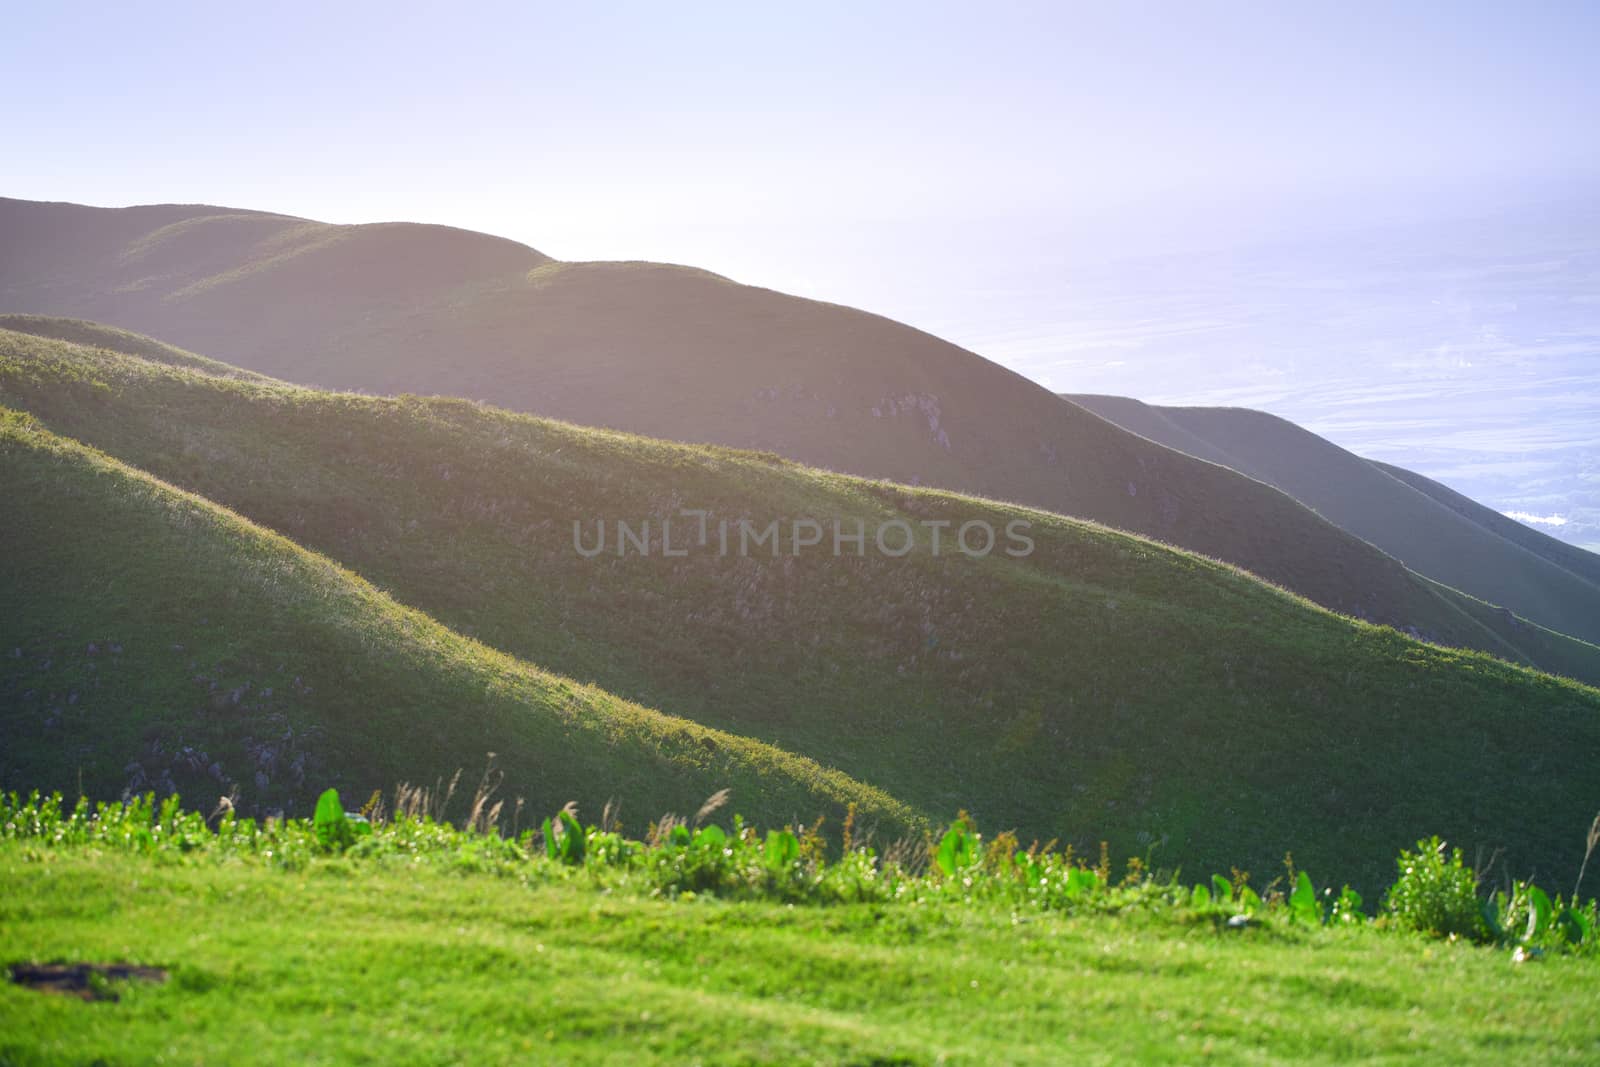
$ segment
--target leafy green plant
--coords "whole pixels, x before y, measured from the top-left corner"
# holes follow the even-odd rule
[[[363,818],[352,819],[345,813],[337,790],[329,788],[320,795],[313,818],[313,826],[316,839],[325,851],[342,852],[350,848],[360,837],[371,834],[371,825]]]
[[[1239,889],[1237,899],[1238,905],[1243,912],[1252,916],[1262,913],[1265,909],[1265,905],[1256,891],[1247,884],[1242,884]]]
[[[1554,913],[1551,902],[1545,892],[1535,885],[1527,885],[1528,915],[1523,936],[1524,941],[1534,941],[1548,934]]]
[[[1555,927],[1565,942],[1575,945],[1592,945],[1595,932],[1595,923],[1593,917],[1593,907],[1588,911],[1570,905],[1558,913],[1555,920]]]
[[[957,872],[977,865],[980,858],[980,837],[969,828],[964,821],[958,820],[949,829],[941,840],[935,853],[935,863],[946,878],[954,878]]]
[[[1435,836],[1417,842],[1416,851],[1402,851],[1397,861],[1399,878],[1386,895],[1384,909],[1400,927],[1443,937],[1458,936],[1481,942],[1492,940],[1493,936],[1477,896],[1475,872],[1465,864],[1459,847],[1446,854],[1446,844]]]
[[[587,836],[585,853],[589,862],[602,866],[622,866],[627,864],[637,852],[636,844],[627,840],[620,832],[591,829]]]
[[[789,829],[768,831],[763,854],[766,867],[775,874],[791,871],[800,861],[800,845],[798,837]]]
[[[1227,904],[1232,902],[1234,898],[1233,884],[1221,874],[1213,874],[1212,879],[1212,894],[1217,904]]]
[[[1298,871],[1293,888],[1286,899],[1291,919],[1295,921],[1321,924],[1324,920],[1324,914],[1309,875],[1304,871]]]
[[[1363,896],[1346,884],[1337,898],[1333,899],[1326,916],[1326,922],[1330,925],[1341,925],[1356,924],[1366,921],[1366,916],[1363,910],[1364,902]],[[1332,897],[1331,887],[1325,890],[1325,896]]]
[[[580,866],[584,862],[587,841],[584,830],[571,809],[564,809],[558,813],[554,821],[547,817],[543,822],[542,829],[547,858],[572,866]]]
[[[1596,905],[1592,899],[1586,906],[1575,902],[1567,904],[1558,896],[1553,900],[1537,885],[1519,880],[1511,883],[1510,892],[1500,891],[1484,901],[1482,910],[1485,922],[1495,940],[1501,943],[1531,949],[1564,951],[1570,949],[1595,947]]]

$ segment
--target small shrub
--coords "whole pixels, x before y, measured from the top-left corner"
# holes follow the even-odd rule
[[[1417,842],[1416,852],[1402,851],[1397,861],[1399,878],[1386,895],[1385,910],[1403,928],[1429,933],[1439,937],[1458,936],[1482,943],[1493,939],[1476,892],[1476,874],[1464,862],[1461,850],[1456,848],[1447,855],[1444,843],[1436,836]]]

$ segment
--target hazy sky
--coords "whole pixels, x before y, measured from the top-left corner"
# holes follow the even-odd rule
[[[1597,3],[1081,3],[948,5],[921,1],[903,4],[518,4],[14,5],[0,35],[0,86],[7,104],[6,194],[107,204],[189,200],[272,209],[334,221],[409,219],[452,223],[518,238],[563,258],[636,257],[688,261],[768,284],[835,291],[829,256],[872,261],[862,275],[926,274],[929,253],[981,256],[1035,237],[1088,256],[1188,239],[1189,230],[1258,229],[1314,214],[1474,197],[1481,188],[1600,174]]]
[[[1600,181],[1600,2],[1165,3],[601,4],[411,5],[394,3],[11,5],[0,31],[0,98],[7,108],[0,195],[104,204],[203,201],[347,222],[401,219],[447,223],[509,236],[563,258],[645,258],[698,264],[745,281],[873,309],[937,331],[1061,390],[1114,391],[1174,400],[1207,395],[1208,377],[1260,368],[1281,386],[1261,401],[1312,422],[1325,412],[1290,400],[1328,385],[1317,369],[1343,353],[1302,350],[1288,363],[1269,349],[1296,331],[1283,317],[1283,274],[1233,270],[1152,281],[1116,259],[1359,235],[1427,218],[1469,217],[1549,200],[1593,204]],[[1277,322],[1277,327],[1188,353],[1181,321],[1192,294],[1218,293],[1225,277],[1231,323]],[[1400,338],[1392,306],[1377,343],[1428,351],[1463,343],[1447,335]],[[1341,263],[1384,258],[1326,253],[1315,262],[1319,285],[1340,284]],[[1501,250],[1477,248],[1474,270],[1496,278]],[[1474,337],[1495,296],[1475,282]],[[1562,306],[1564,337],[1587,307],[1577,293]],[[1360,371],[1378,391],[1395,384],[1376,363]],[[1569,275],[1557,261],[1541,291],[1560,292]],[[1571,471],[1600,485],[1600,459]],[[1543,324],[1523,322],[1529,338],[1545,343]],[[1362,444],[1384,445],[1380,418]],[[1356,328],[1339,344],[1374,344]],[[1107,334],[1141,342],[1096,347]]]

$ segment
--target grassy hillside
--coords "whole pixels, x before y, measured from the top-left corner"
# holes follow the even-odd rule
[[[0,788],[83,788],[103,797],[131,790],[181,788],[204,804],[238,786],[247,809],[294,808],[334,780],[356,796],[403,779],[430,785],[464,766],[478,769],[492,750],[506,774],[506,799],[522,794],[541,811],[577,798],[596,815],[609,796],[620,797],[636,818],[693,808],[718,787],[733,787],[743,806],[781,820],[797,812],[838,814],[852,800],[888,828],[906,826],[911,813],[880,793],[786,753],[650,711],[495,652],[399,605],[339,566],[232,514],[41,428],[28,416],[0,409],[0,602],[0,733]]]
[[[1600,692],[1341,618],[1224,565],[1081,521],[1005,505],[810,470],[771,457],[670,444],[516,415],[461,401],[363,397],[247,382],[13,333],[0,335],[0,400],[333,557],[413,606],[502,650],[646,704],[810,756],[933,814],[969,807],[984,823],[1093,850],[1100,839],[1169,864],[1273,867],[1289,847],[1307,863],[1363,880],[1384,875],[1372,862],[1427,832],[1505,852],[1514,870],[1566,871],[1575,865],[1570,838],[1596,807],[1592,773],[1600,754]],[[722,556],[709,548],[663,559],[660,522],[689,507],[732,519],[901,520],[921,531],[911,555]],[[1029,521],[1036,548],[1026,559],[933,554],[927,520]],[[573,521],[654,522],[653,552],[583,558],[573,548]],[[1414,580],[1415,612],[1434,614],[1454,638],[1494,636],[1431,585]]]
[[[1471,502],[1419,476],[1365,460],[1285,420],[1263,412],[1232,408],[1155,407],[1121,397],[1071,395],[1067,398],[1144,437],[1234,469],[1283,490],[1318,513],[1404,562],[1409,568],[1554,630],[1594,643],[1600,641],[1600,558],[1548,538]]]
[[[1489,636],[1492,643],[1480,646],[1502,659],[1534,665],[1541,671],[1586,682],[1591,685],[1600,684],[1600,647],[1537,625],[1507,610],[1428,579],[1422,580],[1437,593],[1442,601],[1453,606],[1463,618]]]
[[[770,451],[814,466],[1003,499],[1103,522],[1237,564],[1342,613],[1432,633],[1400,564],[1268,486],[1132,435],[975,354],[883,317],[738,284],[703,271],[648,263],[562,263],[501,239],[446,228],[396,224],[349,227],[210,207],[99,209],[0,199],[0,309],[96,319],[142,331],[255,371],[307,385],[374,392],[456,395],[571,421],[672,439]]]
[[[0,1062],[20,1065],[99,1062],[264,1063],[807,1063],[824,1064],[1226,1062],[1592,1063],[1600,1045],[1593,901],[1580,914],[1592,933],[1575,944],[1551,922],[1531,946],[1543,954],[1518,965],[1511,946],[1425,938],[1399,927],[1404,911],[1375,922],[1318,907],[1314,884],[1298,908],[1273,894],[1223,905],[1138,873],[1114,886],[1080,866],[1068,892],[1062,865],[991,844],[973,862],[920,874],[856,851],[834,864],[767,859],[762,842],[707,829],[709,841],[647,849],[595,831],[581,866],[536,858],[515,843],[411,820],[382,823],[345,854],[328,854],[306,825],[291,821],[264,829],[225,819],[214,832],[194,817],[128,818],[114,807],[90,822],[0,805],[0,923],[11,962],[133,963],[164,973],[165,981],[103,981],[84,990],[93,1000],[0,983]],[[1043,862],[1052,872],[1042,886],[1016,868]]]
[[[198,369],[214,375],[267,382],[273,379],[175,347],[136,333],[88,321],[21,314],[0,314],[0,329],[20,332],[94,348],[102,348],[176,366]]]

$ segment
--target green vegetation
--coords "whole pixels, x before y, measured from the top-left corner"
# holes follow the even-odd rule
[[[1490,932],[1485,920],[1484,910],[1477,898],[1477,879],[1474,871],[1465,865],[1461,849],[1454,849],[1447,857],[1444,844],[1436,838],[1418,843],[1416,852],[1404,851],[1397,862],[1400,876],[1386,897],[1385,906],[1403,927],[1449,937],[1465,937],[1477,941],[1487,940]]]
[[[326,830],[336,819],[252,821],[221,811],[210,820],[147,797],[121,806],[0,798],[0,920],[7,962],[134,962],[168,971],[165,983],[103,983],[87,1001],[0,985],[0,1060],[7,1062],[459,1062],[609,1062],[668,1061],[871,1063],[1119,1061],[1336,1062],[1372,1059],[1464,1062],[1591,1062],[1600,1046],[1595,905],[1550,908],[1577,919],[1490,946],[1407,933],[1399,913],[1374,920],[1327,903],[1308,874],[1295,870],[1258,892],[1230,875],[1193,887],[1152,877],[1135,861],[1120,875],[999,836],[987,842],[959,821],[936,847],[881,856],[855,846],[830,863],[807,834],[662,820],[647,842],[564,817],[583,847],[545,849],[531,830],[517,837],[444,825],[417,811],[404,791],[348,838]]]
[[[683,809],[718,787],[729,787],[761,818],[781,819],[798,810],[837,817],[851,802],[891,834],[921,824],[903,804],[806,759],[627,703],[608,693],[557,677],[461,636],[393,600],[341,567],[222,509],[40,428],[32,418],[0,408],[0,540],[6,547],[0,575],[5,610],[0,616],[0,775],[6,783],[75,784],[99,797],[152,788],[204,796],[233,792],[251,809],[296,808],[319,777],[367,792],[403,780],[426,783],[495,751],[519,795],[541,808],[571,798],[599,806],[601,782],[651,810]]]
[[[1332,615],[1238,570],[1079,520],[938,492],[821,473],[771,458],[584,429],[450,400],[373,398],[235,380],[25,335],[0,333],[0,402],[227,507],[357,571],[396,599],[511,656],[869,782],[909,807],[868,821],[917,821],[966,805],[986,823],[1092,850],[1103,837],[1118,852],[1187,871],[1237,864],[1268,870],[1291,847],[1315,870],[1338,870],[1373,900],[1391,873],[1381,860],[1430,831],[1485,853],[1499,849],[1510,872],[1566,878],[1576,871],[1567,829],[1593,814],[1600,692]],[[660,556],[660,520],[702,507],[716,517],[1028,521],[1038,549],[1027,559],[932,556],[924,529],[919,550],[904,558]],[[32,581],[41,621],[70,609],[74,643],[100,640],[102,606],[56,603],[53,567],[70,572],[90,561],[102,584],[122,567],[149,573],[149,600],[161,604],[182,579],[183,558],[107,550],[102,518],[76,544],[39,536]],[[393,777],[430,782],[494,749],[518,790],[534,795],[502,741],[440,728],[426,739],[386,733]],[[75,785],[76,762],[38,726],[49,705],[13,700],[19,738],[6,781],[18,787]],[[572,549],[572,522],[621,518],[655,524],[654,555],[583,559]],[[779,821],[830,813],[830,834],[845,795],[836,789],[828,806],[754,798],[759,779],[696,779],[698,789],[730,785],[752,816]],[[651,779],[619,756],[566,792],[592,809],[594,782],[625,786],[629,812],[669,805],[635,795]],[[320,699],[346,701],[351,723],[370,713],[338,657],[307,664]],[[157,706],[107,686],[95,693],[97,715],[133,734]],[[433,689],[396,707],[421,709],[422,722],[446,722],[477,698]],[[63,623],[1,621],[0,649],[37,640]],[[51,688],[23,673],[0,679],[13,693]]]

